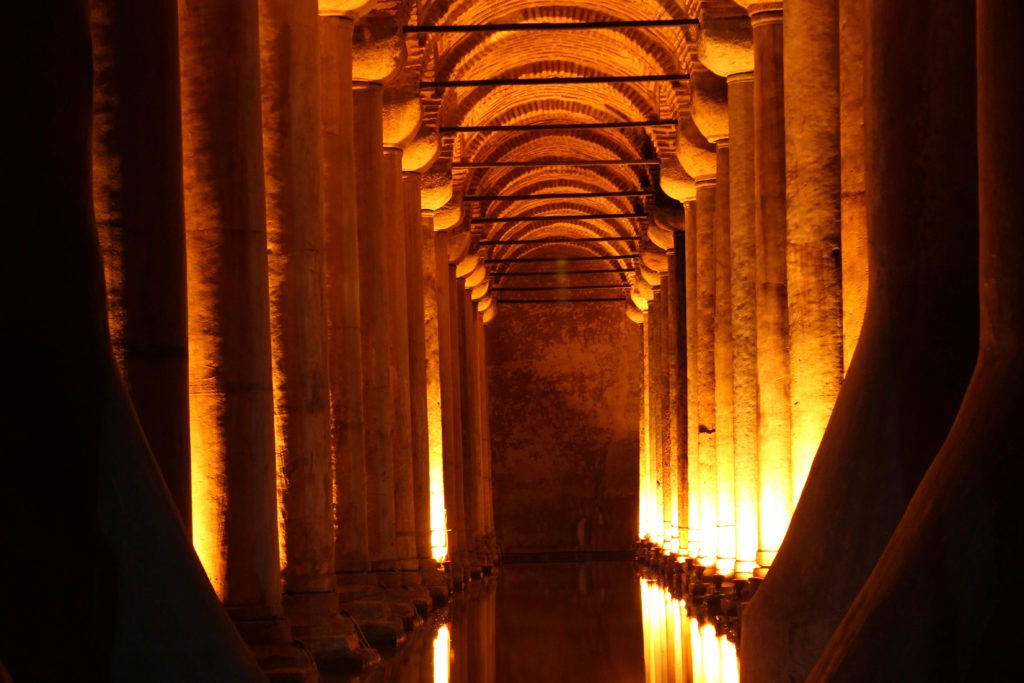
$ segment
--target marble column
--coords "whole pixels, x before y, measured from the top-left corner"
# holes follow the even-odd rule
[[[868,295],[868,253],[865,193],[865,137],[864,132],[865,100],[865,0],[843,0],[839,5],[839,91],[841,182],[841,238],[843,338],[844,372],[848,369],[858,342],[863,323]]]
[[[464,281],[456,281],[459,317],[459,370],[460,374],[464,485],[467,531],[473,562],[473,574],[481,572],[485,561],[482,543],[482,516],[480,452],[476,344],[473,306]]]
[[[698,441],[697,336],[697,289],[696,200],[685,202],[684,209],[685,228],[684,245],[684,262],[686,334],[687,386],[686,400],[687,404],[687,438],[688,520],[690,533],[688,556],[694,559],[699,559],[704,540],[701,519],[703,500],[701,483]]]
[[[168,0],[142,4],[120,0],[104,0],[91,3],[91,26],[94,75],[93,108],[93,203],[106,283],[108,320],[115,359],[127,385],[140,422],[187,530],[191,532],[191,479],[189,426],[185,242],[181,166],[181,122],[176,1]]]
[[[639,430],[640,454],[640,470],[639,474],[640,492],[640,537],[649,541],[654,541],[651,525],[652,512],[651,501],[653,494],[651,483],[652,478],[649,424],[650,386],[650,355],[648,330],[650,322],[650,313],[649,308],[642,311],[641,333],[642,355],[642,366]]]
[[[282,613],[276,496],[274,420],[261,117],[258,3],[244,0],[194,0],[180,3],[180,28],[186,249],[188,262],[188,310],[193,509],[193,540],[211,581],[242,634],[271,676],[299,675],[313,681],[317,672],[308,652],[294,647],[289,622]]]
[[[675,257],[674,244],[670,244],[670,248],[666,250],[666,272],[661,278],[661,288],[664,300],[662,342],[662,349],[664,373],[664,432],[667,486],[666,517],[671,533],[671,552],[675,555],[679,555],[683,524],[679,516],[679,492],[681,479],[679,469],[680,446],[679,441],[678,406],[678,364],[676,355],[678,328],[678,292],[672,285]]]
[[[669,299],[672,311],[670,325],[670,352],[673,357],[671,388],[673,440],[676,445],[676,469],[677,489],[676,512],[679,523],[679,554],[681,558],[686,557],[690,546],[690,535],[695,532],[690,526],[688,473],[689,453],[687,396],[688,392],[688,365],[687,336],[688,314],[686,303],[685,261],[686,255],[684,231],[672,231],[672,249],[668,251],[669,261]]]
[[[950,0],[921,7],[874,1],[869,3],[866,109],[866,187],[872,279],[867,315],[859,345],[776,563],[744,613],[741,666],[757,680],[804,680],[881,557],[915,490],[949,432],[978,357],[977,144],[973,26],[976,4],[965,0]],[[829,600],[807,601],[805,595],[827,595]]]
[[[786,251],[790,368],[792,492],[794,504],[798,498],[830,416],[844,375],[842,291],[839,55],[839,0],[786,0],[784,28],[784,66],[786,189]]]
[[[0,508],[4,521],[0,535],[8,560],[0,570],[3,592],[0,627],[4,666],[13,680],[199,680],[203,677],[239,681],[266,681],[227,617],[198,562],[118,372],[108,334],[102,265],[94,222],[91,137],[93,77],[88,2],[40,2],[11,6],[2,28],[5,52],[18,58],[5,60],[2,79],[19,103],[7,111],[7,121],[19,134],[10,136],[4,150],[19,160],[17,172],[5,180],[5,193],[17,198],[3,213],[11,260],[0,276],[6,290],[14,293],[5,309],[6,347],[13,360],[5,375],[6,386],[18,396],[4,413],[5,453],[21,453],[17,476],[0,477]],[[162,44],[176,23],[173,11],[151,39]],[[168,71],[153,70],[153,78],[167,78]],[[118,31],[139,30],[130,23]],[[157,112],[154,126],[167,114]]]
[[[660,287],[654,287],[654,294],[649,304],[648,314],[649,328],[649,354],[650,378],[649,422],[651,457],[651,472],[653,495],[655,540],[662,553],[667,545],[666,529],[666,490],[664,476],[663,417],[662,411],[663,395],[662,391],[661,335],[662,305]]]
[[[430,415],[428,411],[428,368],[430,352],[436,349],[436,327],[434,327],[431,348],[428,352],[426,340],[428,326],[425,313],[426,304],[424,271],[426,256],[425,238],[430,237],[429,257],[433,262],[434,255],[432,235],[425,235],[421,204],[421,173],[407,171],[403,176],[404,227],[406,235],[406,252],[408,307],[408,321],[411,413],[413,429],[412,455],[413,459],[415,530],[415,545],[418,569],[424,585],[428,587],[434,604],[438,604],[447,599],[447,589],[432,554],[431,486]]]
[[[1013,628],[1004,627],[1006,612],[1020,606],[1020,593],[991,590],[1014,574],[1013,563],[1004,560],[1017,552],[1018,536],[1000,530],[1021,528],[1018,482],[1021,476],[1020,445],[1024,440],[1020,411],[1024,403],[1024,356],[1020,347],[1024,316],[1024,242],[1020,226],[1024,218],[1019,153],[1024,141],[1018,122],[1024,108],[1024,50],[1017,34],[1024,19],[1021,3],[990,0],[975,3],[978,127],[980,342],[978,361],[954,424],[870,577],[811,674],[811,680],[861,680],[873,674],[896,680],[938,680],[954,672],[972,680],[1000,680],[1020,669]],[[950,600],[942,576],[955,573],[958,585],[972,600]],[[921,624],[956,624],[955,628],[921,628]],[[906,646],[892,651],[892,638],[899,638]]]
[[[697,450],[701,493],[700,526],[701,550],[699,560],[706,566],[712,566],[717,562],[718,548],[718,468],[716,448],[717,427],[716,414],[715,361],[715,212],[716,184],[714,180],[702,179],[697,186],[695,238],[696,294],[695,326],[696,340],[696,365],[694,378],[697,395]]]
[[[792,493],[789,340],[786,259],[786,196],[785,133],[783,103],[783,33],[781,3],[751,3],[749,8],[753,29],[754,75],[754,112],[756,321],[758,395],[758,451],[760,490],[760,520],[758,562],[760,574],[772,564],[787,528],[792,509]]]
[[[732,305],[731,291],[730,168],[730,149],[728,140],[718,140],[713,244],[715,285],[714,344],[715,399],[716,409],[716,452],[718,495],[717,516],[717,569],[726,576],[734,573],[736,561],[736,499],[733,424],[734,415]]]
[[[753,56],[751,23],[746,15],[736,15],[731,7],[726,13],[703,17],[698,42],[698,51],[702,64],[719,76],[726,78],[726,125],[729,137],[728,168],[729,255],[727,264],[720,262],[729,272],[729,309],[732,352],[732,436],[735,497],[736,549],[736,574],[749,577],[755,568],[758,545],[758,392],[757,385],[754,157]]]
[[[351,618],[340,616],[335,574],[333,481],[329,391],[328,340],[324,246],[323,157],[321,138],[318,9],[316,1],[260,0],[261,78],[271,331],[278,472],[279,533],[285,612],[291,619],[295,636],[310,648],[321,667],[359,667],[375,659],[374,653],[362,651]]]

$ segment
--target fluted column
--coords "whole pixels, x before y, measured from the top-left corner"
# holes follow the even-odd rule
[[[836,628],[887,547],[912,495],[950,430],[978,355],[978,300],[976,111],[973,30],[975,2],[948,0],[921,7],[878,1],[869,2],[867,78],[867,199],[872,278],[869,304],[860,343],[776,562],[743,615],[742,668],[760,680],[804,680]],[[811,604],[802,595],[829,596]],[[956,551],[944,545],[943,557],[956,557]]]
[[[193,535],[195,546],[220,597],[246,639],[271,673],[293,668],[316,675],[308,653],[293,648],[290,627],[282,612],[277,531],[274,425],[261,118],[258,3],[244,0],[193,0],[180,3],[180,21],[186,245],[188,260],[188,305],[193,504]]]
[[[755,254],[756,264],[756,332],[759,418],[758,425],[758,451],[760,486],[760,521],[758,563],[762,570],[771,565],[784,536],[792,509],[792,492],[788,311],[786,283],[786,204],[785,131],[783,109],[783,35],[781,3],[751,3],[749,9],[753,27],[754,73]]]
[[[830,416],[843,376],[843,346],[841,222],[839,51],[839,0],[786,0],[784,30],[786,173],[786,246],[790,368],[792,491],[794,503],[798,498]]]
[[[715,565],[718,553],[718,465],[716,457],[716,439],[717,435],[715,373],[715,212],[716,185],[714,179],[697,182],[695,255],[696,275],[696,309],[695,313],[696,353],[695,387],[697,394],[697,450],[701,495],[700,521],[701,539],[700,562],[707,566]]]
[[[141,4],[122,0],[103,0],[90,4],[94,75],[93,120],[93,201],[106,282],[108,319],[115,358],[128,387],[135,410],[187,530],[191,531],[191,497],[186,300],[186,267],[181,165],[181,125],[176,1],[168,0]]]

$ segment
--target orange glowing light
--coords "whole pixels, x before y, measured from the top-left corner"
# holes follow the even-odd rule
[[[450,679],[451,647],[451,637],[449,628],[447,624],[442,624],[438,630],[433,643],[433,683],[449,683]]]

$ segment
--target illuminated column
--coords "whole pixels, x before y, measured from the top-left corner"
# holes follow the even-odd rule
[[[701,524],[701,509],[702,503],[698,437],[697,404],[698,400],[697,379],[697,293],[696,200],[685,202],[684,209],[685,228],[684,245],[684,263],[686,332],[687,388],[686,398],[687,408],[687,454],[688,506],[687,515],[689,526],[689,557],[696,559],[700,556],[703,539]]]
[[[664,302],[662,312],[662,352],[664,373],[664,395],[663,399],[666,494],[665,509],[666,527],[670,532],[669,542],[672,553],[678,555],[680,551],[681,526],[679,516],[679,425],[676,419],[678,407],[677,378],[677,364],[675,356],[677,327],[677,316],[674,310],[677,304],[671,284],[674,262],[674,245],[669,244],[673,247],[667,250],[665,260],[666,270],[661,279],[661,289]]]
[[[906,504],[922,495],[935,509],[950,506],[958,518],[972,514],[971,506],[960,507],[955,498],[931,497],[921,480],[934,481],[936,457],[963,405],[968,380],[978,361],[978,207],[979,169],[976,80],[984,71],[975,66],[974,25],[977,3],[959,0],[917,6],[874,1],[867,3],[866,116],[866,193],[871,261],[870,301],[859,345],[777,560],[744,614],[742,652],[744,677],[756,671],[755,680],[805,680],[848,610],[887,595],[864,584],[872,576],[880,576],[882,551],[899,547],[893,533],[910,512]],[[943,560],[960,556],[955,538],[973,538],[968,524],[952,535],[933,536],[916,519],[910,534],[940,547]],[[972,450],[974,472],[995,472],[978,459],[987,449]],[[968,478],[957,478],[956,490],[978,490]],[[922,653],[921,641],[911,640],[908,652]],[[806,595],[827,595],[829,599],[810,604]],[[972,434],[988,434],[987,427],[971,427]],[[986,509],[997,509],[997,502],[986,500]]]
[[[492,566],[499,562],[501,553],[497,541],[494,523],[493,482],[490,417],[489,388],[487,378],[487,358],[486,325],[493,319],[495,302],[492,294],[485,305],[483,301],[477,304],[481,383],[481,427],[483,444],[482,457],[482,484],[484,492],[483,526],[488,552],[488,560]]]
[[[191,532],[191,502],[186,301],[186,270],[181,163],[181,129],[176,1],[168,0],[142,4],[118,0],[104,0],[91,3],[94,75],[93,118],[93,201],[106,279],[108,322],[115,356],[141,424],[187,530]]]
[[[662,298],[659,286],[654,286],[654,295],[649,306],[650,339],[649,343],[650,355],[650,409],[649,424],[652,454],[652,485],[654,489],[655,513],[655,533],[658,544],[664,551],[668,542],[666,531],[666,489],[664,475],[665,462],[663,431],[663,387],[661,342]]]
[[[363,431],[362,344],[360,328],[360,273],[355,171],[354,127],[354,108],[352,84],[352,34],[354,21],[351,17],[330,15],[319,18],[319,46],[321,57],[321,99],[324,216],[328,325],[328,360],[334,465],[335,525],[335,569],[339,586],[371,582],[367,528],[366,469]],[[352,596],[342,594],[343,600]]]
[[[865,0],[845,0],[839,3],[839,96],[841,176],[841,235],[843,339],[844,371],[848,369],[860,335],[868,294],[868,256],[864,166],[865,162],[864,107]]]
[[[702,64],[727,80],[727,127],[729,135],[728,164],[728,204],[730,244],[728,262],[719,261],[729,272],[732,360],[732,436],[733,450],[737,573],[748,575],[755,569],[758,546],[758,396],[757,383],[755,251],[753,60],[751,24],[748,16],[703,17],[698,42],[698,51]]]
[[[843,378],[843,339],[840,199],[840,148],[838,0],[787,0],[784,24],[786,204],[786,247],[790,369],[792,500],[796,504],[828,421]]]
[[[459,512],[462,561],[463,566],[468,575],[479,576],[481,569],[477,552],[475,532],[475,501],[471,489],[474,485],[470,459],[471,440],[468,435],[467,394],[465,367],[466,363],[465,352],[465,315],[463,309],[463,278],[472,271],[477,259],[476,255],[457,259],[455,264],[449,264],[449,297],[451,332],[451,358],[454,455],[454,466],[458,474],[458,487],[457,491]],[[468,246],[470,235],[466,233],[460,236],[460,243]]]
[[[319,98],[318,10],[316,1],[260,0],[261,70],[260,77],[262,100],[271,333],[278,476],[279,534],[285,610],[291,619],[297,636],[323,664],[358,656],[359,642],[351,619],[340,617],[334,563],[333,479],[331,449],[329,394],[327,347],[321,133]]]
[[[759,415],[758,426],[758,449],[760,492],[759,568],[765,569],[773,562],[787,527],[792,508],[792,475],[790,453],[789,339],[786,279],[786,206],[785,135],[783,109],[783,36],[781,3],[751,3],[749,9],[753,27],[754,75],[754,116],[756,307],[756,332]]]
[[[712,249],[713,304],[714,308],[712,321],[713,335],[715,454],[716,467],[717,569],[724,574],[732,574],[736,557],[734,451],[733,434],[733,351],[732,326],[729,151],[728,90],[727,81],[704,69],[693,68],[691,72],[691,109],[694,122],[708,141],[714,144],[715,182]],[[698,260],[701,253],[698,240]]]
[[[11,296],[4,313],[5,351],[11,355],[4,381],[13,398],[4,413],[4,453],[19,453],[18,468],[0,480],[0,509],[5,556],[0,629],[4,660],[0,676],[23,680],[69,680],[113,677],[122,680],[265,680],[212,591],[143,434],[113,357],[107,326],[102,265],[94,222],[90,140],[93,82],[89,2],[19,4],[5,25],[5,48],[20,58],[5,62],[4,80],[19,105],[8,109],[6,118],[19,134],[10,136],[5,150],[18,160],[18,170],[5,179],[5,193],[18,199],[5,207],[4,220],[11,257],[0,278]],[[176,20],[173,10],[159,3],[165,26],[155,28],[147,22],[121,24],[117,32],[152,29],[151,41],[165,50]],[[167,69],[149,68],[147,57],[135,53],[136,65],[154,79],[168,78]],[[152,124],[160,131],[167,111],[154,112]],[[132,10],[153,14],[155,2]],[[165,87],[178,88],[173,70]]]
[[[701,563],[710,566],[716,563],[718,552],[718,465],[716,455],[716,435],[715,344],[714,340],[715,324],[715,201],[716,187],[715,180],[698,180],[696,206],[696,355],[695,381],[697,392],[697,420],[698,438],[697,449],[701,494],[700,526],[701,530]]]
[[[687,481],[688,451],[687,364],[687,318],[685,290],[685,257],[684,232],[672,230],[672,247],[668,252],[668,299],[671,309],[669,328],[670,350],[672,357],[670,384],[671,416],[675,463],[676,517],[679,529],[679,556],[686,557],[690,545],[689,496]]]
[[[467,535],[473,560],[472,570],[479,571],[485,563],[482,541],[481,461],[480,452],[476,344],[475,337],[474,310],[466,284],[472,273],[465,280],[457,282],[458,309],[460,314],[459,329],[460,384],[462,400],[461,405],[464,480]]]
[[[415,521],[415,543],[418,569],[424,583],[428,588],[435,604],[447,598],[447,591],[432,554],[431,534],[432,528],[431,497],[431,460],[427,381],[428,352],[426,342],[424,267],[425,255],[423,221],[421,206],[421,176],[418,170],[405,172],[403,180],[408,295],[408,323],[411,403],[413,427],[413,458]],[[413,156],[408,148],[402,164],[407,168]],[[433,239],[430,239],[430,259],[434,258]],[[436,326],[433,341],[436,352]],[[443,502],[443,486],[440,495]]]
[[[187,0],[181,3],[180,19],[186,243],[188,259],[188,305],[193,504],[193,536],[196,549],[229,614],[271,673],[283,670],[316,671],[307,653],[292,646],[291,627],[282,612],[277,530],[273,404],[260,94],[258,3],[239,0]]]
[[[641,386],[641,401],[640,420],[639,424],[641,457],[640,466],[640,536],[650,541],[654,540],[651,528],[651,499],[653,495],[651,484],[651,463],[649,421],[650,377],[650,354],[648,329],[650,322],[649,306],[642,313],[641,331],[643,364]]]
[[[443,366],[441,360],[441,341],[446,323],[442,323],[441,310],[447,297],[445,285],[446,265],[443,269],[438,258],[445,258],[447,247],[438,245],[439,239],[435,232],[435,212],[450,200],[452,187],[450,174],[437,172],[424,175],[421,181],[421,200],[423,208],[421,223],[422,245],[421,249],[425,362],[425,384],[430,475],[430,518],[432,555],[435,560],[443,560],[449,553],[448,519],[450,504],[447,500],[444,460],[446,445],[442,396]]]
[[[1024,356],[1021,352],[1021,334],[1024,311],[1024,242],[1020,228],[1024,212],[1019,154],[1024,142],[1018,122],[1024,108],[1024,50],[1017,34],[1024,20],[1021,3],[1004,0],[962,4],[976,15],[976,59],[977,95],[980,339],[978,361],[950,431],[863,590],[810,675],[813,680],[862,680],[876,674],[891,680],[937,680],[950,675],[948,652],[961,652],[960,661],[971,661],[969,678],[1000,679],[1020,661],[1005,632],[991,637],[1005,599],[1001,592],[984,590],[1004,572],[1004,559],[1019,552],[1019,537],[998,531],[1020,523],[1019,478],[1021,469],[1018,453],[1024,434],[1020,413],[1024,400]],[[946,600],[940,575],[955,571],[977,597],[968,601]],[[969,20],[961,14],[959,26],[964,42],[971,43]],[[956,628],[919,629],[920,624],[957,624]],[[888,650],[894,636],[911,646]],[[956,56],[969,63],[967,48]]]

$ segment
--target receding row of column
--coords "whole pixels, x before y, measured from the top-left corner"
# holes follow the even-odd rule
[[[168,38],[147,47],[143,82],[161,104],[154,148],[141,149],[135,133],[153,127],[151,108],[126,106],[138,100],[125,70],[124,34],[134,31],[112,2],[97,5],[92,18],[97,63],[93,192],[109,289],[108,313],[118,360],[178,509],[214,590],[264,670],[272,677],[313,680],[317,670],[364,668],[379,658],[370,645],[393,645],[451,590],[498,561],[491,506],[483,321],[477,302],[421,204],[420,176],[438,155],[407,150],[421,125],[419,99],[387,84],[400,70],[405,56],[380,28],[389,18],[370,14],[367,1],[335,3],[322,15],[316,0],[207,0],[155,6],[142,18]],[[372,26],[353,41],[357,20]],[[145,165],[130,155],[146,153]]]
[[[847,39],[840,47],[837,3],[822,7],[799,2],[786,22],[779,2],[752,2],[744,15],[707,2],[691,77],[690,115],[681,121],[678,134],[678,160],[693,182],[672,184],[673,197],[683,203],[685,218],[659,228],[685,233],[685,256],[680,260],[659,237],[650,240],[669,254],[670,270],[681,268],[682,293],[656,287],[645,318],[649,379],[645,386],[647,411],[642,497],[672,496],[672,504],[642,503],[642,507],[666,511],[655,519],[645,512],[642,534],[670,553],[687,556],[724,574],[764,575],[777,555],[829,419],[843,377],[845,365],[862,319],[866,269],[863,214],[851,198],[844,215],[843,168],[853,183],[863,165],[863,145],[854,144],[864,118],[853,97],[841,93],[840,50],[863,50]],[[673,397],[685,403],[687,438],[662,444],[658,439],[661,427],[677,419],[659,406]],[[656,478],[659,462],[685,463],[685,497],[665,478]],[[668,319],[685,314],[686,330],[678,329],[686,349],[659,340]],[[663,377],[672,378],[669,388],[658,384]],[[671,367],[686,368],[685,373],[665,372]],[[671,539],[687,538],[684,548]]]

